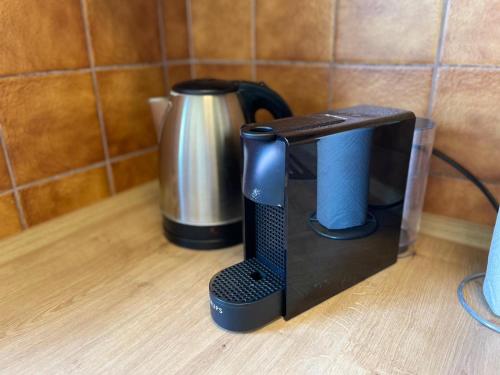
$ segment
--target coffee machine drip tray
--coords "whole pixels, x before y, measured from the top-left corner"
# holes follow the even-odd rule
[[[258,328],[282,316],[283,295],[284,283],[267,267],[255,258],[250,258],[242,262],[223,270],[215,275],[211,280],[209,286],[211,313],[213,319],[220,326],[232,331],[250,331]]]

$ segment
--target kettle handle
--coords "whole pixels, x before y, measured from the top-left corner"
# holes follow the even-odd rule
[[[288,105],[281,96],[262,82],[257,83],[246,81],[238,81],[239,87],[238,92],[241,104],[242,104],[244,116],[247,123],[251,123],[255,122],[255,114],[260,109],[266,109],[276,118],[291,117],[292,113]]]

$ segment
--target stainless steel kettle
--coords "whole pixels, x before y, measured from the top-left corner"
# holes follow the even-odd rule
[[[164,233],[170,241],[181,246],[198,249],[211,249],[229,246],[242,242],[242,199],[240,179],[241,162],[240,149],[240,128],[243,124],[255,122],[255,112],[260,109],[267,109],[275,118],[288,117],[292,114],[287,104],[279,95],[264,84],[242,81],[228,81],[212,79],[200,79],[182,82],[173,86],[169,97],[157,97],[149,100],[160,143],[160,183]]]

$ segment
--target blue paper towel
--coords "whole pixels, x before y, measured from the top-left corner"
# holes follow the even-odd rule
[[[369,183],[369,172],[371,148],[373,129],[358,129],[335,134],[318,140],[317,151],[318,158],[317,167],[317,219],[325,227],[329,229],[344,229],[365,224],[366,219]]]
[[[500,210],[499,212],[494,231],[491,245],[488,258],[487,270],[483,286],[483,293],[490,308],[495,315],[500,316]]]

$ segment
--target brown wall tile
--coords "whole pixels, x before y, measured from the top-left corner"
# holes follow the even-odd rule
[[[444,176],[430,176],[426,193],[426,197],[424,211],[489,225],[495,224],[496,213],[484,196],[471,182],[462,178],[456,178]],[[500,184],[487,186],[500,200]]]
[[[167,57],[170,59],[180,59],[189,58],[189,56],[187,22],[186,3],[184,0],[163,0],[163,5],[165,32],[165,37]]]
[[[112,166],[116,190],[120,192],[133,187],[139,185],[157,178],[159,170],[158,161],[158,152],[155,151],[147,154],[131,158],[114,163]]]
[[[195,73],[197,78],[214,78],[230,80],[236,79],[243,80],[252,80],[251,65],[247,64],[240,64],[236,65],[232,64],[195,64]]]
[[[334,18],[333,9],[335,1],[329,0],[320,0],[300,1],[278,0],[273,1],[265,0],[256,0],[256,51],[258,59],[287,60],[330,61],[332,57]]]
[[[449,13],[444,47],[443,62],[450,64],[500,64],[500,50],[499,46],[500,34],[500,0],[452,0]]]
[[[369,104],[408,109],[420,116],[426,115],[431,86],[432,74],[431,68],[381,68],[377,67],[369,68],[362,68],[341,67],[333,69],[333,108],[341,108],[361,104]]]
[[[172,66],[168,66],[167,72],[168,78],[169,90],[174,85],[179,82],[191,79],[191,69],[189,65],[170,65]]]
[[[104,168],[99,168],[72,175],[41,185],[31,187],[21,191],[21,198],[27,221],[29,225],[34,225],[96,202],[110,195],[109,194],[106,172]]]
[[[251,0],[213,0],[209,1],[201,0],[191,0],[192,16],[192,26],[194,50],[194,57],[198,58],[229,59],[249,59],[251,56],[251,35],[250,30],[251,4]]]
[[[0,13],[2,21],[0,23],[0,74],[6,74],[57,69],[78,68],[88,66],[88,59],[79,0],[46,0],[42,1],[32,0],[22,1],[0,1]]]
[[[18,213],[14,198],[12,194],[0,195],[0,239],[16,233],[21,231],[21,226],[19,220]]]
[[[306,2],[279,0],[191,0],[194,57],[200,59],[231,59],[233,64],[195,63],[193,76],[252,80],[252,65],[247,60],[252,59],[252,7],[255,3],[256,59],[264,60],[330,61],[334,54],[337,61],[366,64],[355,66],[337,66],[333,69],[300,63],[284,65],[269,63],[256,65],[257,77],[284,96],[297,115],[364,103],[406,108],[421,116],[426,115],[432,75],[432,68],[414,67],[365,66],[369,64],[430,64],[434,62],[444,0],[313,0]],[[24,184],[104,160],[91,76],[87,73],[27,77],[0,78],[0,120],[18,184]],[[495,110],[500,99],[500,71],[495,69],[440,68],[432,118],[438,125],[436,145],[476,173],[500,197],[500,170],[497,165],[500,158],[500,117]],[[24,0],[0,2],[0,76],[27,72],[89,67],[80,0]],[[158,15],[164,19],[165,49],[169,60],[190,58],[186,5],[185,0],[82,0],[86,2],[97,65],[161,62],[160,31],[158,27]],[[154,146],[156,138],[147,101],[148,97],[165,94],[162,67],[107,70],[97,73],[111,157]],[[446,64],[483,64],[500,65],[500,50],[496,43],[500,38],[500,0],[451,0],[442,61]],[[100,168],[21,190],[21,196],[29,224],[35,224],[94,202],[109,195],[105,170]],[[426,205],[427,211],[492,225],[495,216],[482,194],[446,164],[433,159]],[[116,189],[121,191],[157,177],[159,160],[155,152],[112,163]],[[0,223],[0,237],[21,230],[13,196],[4,193],[0,198]],[[168,65],[167,80],[169,85],[191,78],[191,65]],[[11,185],[0,143],[0,192],[10,189]],[[258,111],[257,119],[264,122],[272,117],[265,111]],[[333,103],[328,103],[330,74],[333,81]]]
[[[6,163],[4,157],[3,146],[1,142],[0,143],[0,192],[7,190],[11,188],[11,183]]]
[[[268,122],[273,120],[274,119],[271,113],[264,109],[260,109],[256,112],[255,117],[255,121],[256,123],[263,122]]]
[[[119,155],[154,145],[157,141],[150,111],[147,101],[149,97],[164,95],[163,78],[163,73],[161,68],[140,69],[104,71],[97,73],[105,121],[107,132],[110,156]]]
[[[442,0],[339,0],[340,4],[338,10],[336,44],[336,58],[341,61],[376,63],[433,63],[438,41],[442,9]]]
[[[13,165],[17,183],[21,184],[103,160],[103,155],[100,130],[96,112],[95,101],[90,74],[67,74],[54,76],[22,78],[13,78],[0,80],[0,122],[4,127],[4,133]]]
[[[500,181],[500,169],[498,165],[500,158],[500,112],[496,109],[500,100],[500,71],[488,71],[475,69],[453,68],[440,69],[436,99],[434,107],[433,117],[437,123],[437,129],[435,145],[468,168],[479,177],[488,181]]]
[[[329,72],[329,68],[302,66],[260,65],[257,68],[257,79],[264,82],[283,96],[290,106],[295,115],[306,114],[326,110],[328,109],[328,92]]]
[[[156,0],[113,0],[86,0],[88,5],[89,20],[95,55],[96,65],[105,65],[139,63],[160,61],[161,57],[158,25],[157,4]]]

